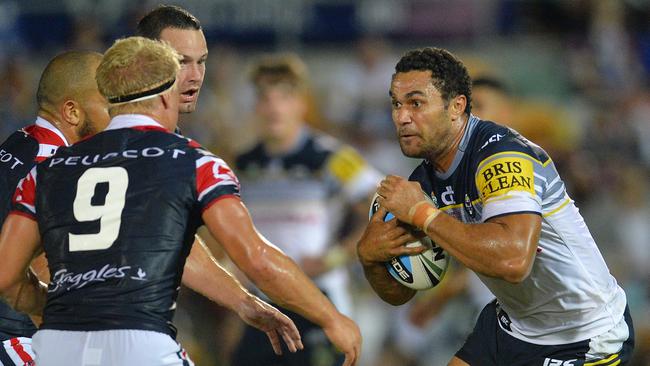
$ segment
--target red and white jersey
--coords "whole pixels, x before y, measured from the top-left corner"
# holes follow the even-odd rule
[[[202,224],[201,213],[223,197],[239,197],[239,182],[224,161],[203,149],[196,142],[169,132],[152,119],[142,115],[119,115],[112,120],[107,130],[69,147],[62,148],[53,156],[37,166],[19,183],[15,196],[14,212],[37,220],[49,263],[51,278],[42,329],[93,331],[115,329],[153,330],[175,336],[175,329],[171,323],[183,268],[197,229]]]
[[[25,132],[35,138],[39,142],[37,154],[35,158],[36,162],[40,162],[54,155],[60,146],[69,146],[69,144],[61,131],[60,131],[49,122],[41,117],[37,117],[35,124],[24,129]]]
[[[0,220],[4,221],[11,209],[11,201],[18,183],[32,168],[36,163],[44,160],[54,154],[59,146],[67,146],[68,144],[63,134],[49,122],[39,116],[33,125],[28,126],[13,133],[0,146]],[[36,327],[27,315],[17,312],[0,299],[0,340],[4,341],[17,337],[30,337],[36,331]]]

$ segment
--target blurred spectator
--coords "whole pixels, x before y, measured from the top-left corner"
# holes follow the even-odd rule
[[[392,138],[394,134],[390,106],[387,102],[387,92],[396,59],[391,53],[390,47],[386,41],[379,37],[367,36],[357,40],[355,54],[356,58],[350,63],[340,68],[332,78],[329,92],[327,96],[327,117],[341,133],[352,132],[360,137],[367,134],[377,137],[386,138]]]
[[[330,299],[341,313],[353,315],[347,266],[356,251],[356,241],[360,236],[368,200],[381,177],[354,149],[308,126],[306,122],[311,110],[309,72],[301,59],[294,54],[275,54],[261,58],[252,68],[250,80],[256,91],[255,111],[259,121],[257,128],[258,141],[253,147],[237,156],[235,166],[242,184],[241,195],[249,210],[258,230],[296,262]],[[274,355],[263,334],[246,329],[238,347],[233,354],[232,365],[245,366],[268,365],[302,366],[337,365],[343,361],[342,355],[336,353],[320,328],[297,314],[288,313],[301,332],[305,349],[297,354]],[[345,234],[339,237],[345,224]]]
[[[633,136],[639,149],[640,157],[646,168],[650,169],[650,90],[645,90],[641,89],[631,97],[629,103],[626,107],[625,115],[626,123],[631,126]]]
[[[514,97],[505,83],[494,77],[480,75],[473,77],[472,94],[472,113],[480,118],[490,120],[511,127],[528,139],[536,142],[557,160],[563,160],[575,144],[576,140],[574,124],[568,120],[568,115],[562,111],[561,107],[554,106],[531,98]]]
[[[100,25],[88,18],[82,18],[75,21],[72,40],[69,48],[73,49],[88,50],[103,52],[104,45],[103,34],[103,29]]]
[[[7,136],[33,119],[35,109],[32,102],[34,99],[35,91],[34,87],[30,84],[31,80],[28,77],[27,63],[19,54],[13,54],[4,60],[0,60],[0,137]]]

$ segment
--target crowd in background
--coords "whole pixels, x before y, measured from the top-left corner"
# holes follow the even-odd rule
[[[276,36],[262,41],[212,28],[199,0],[180,4],[197,15],[204,24],[210,50],[205,81],[196,113],[184,116],[180,123],[185,134],[197,140],[228,161],[255,141],[254,94],[247,75],[249,62],[266,52],[294,52],[304,59],[310,70],[312,95],[308,124],[333,134],[356,147],[377,169],[387,174],[408,175],[418,162],[401,156],[391,120],[388,89],[394,65],[405,50],[432,45],[449,49],[467,64],[474,79],[486,81],[475,87],[478,104],[474,111],[478,116],[511,126],[549,152],[615,276],[626,292],[637,332],[636,366],[650,364],[650,2],[633,0],[571,1],[459,1],[447,6],[445,1],[377,1],[374,8],[366,1],[295,1],[290,6],[352,4],[356,11],[376,14],[355,34],[324,39],[289,29],[291,36]],[[123,2],[61,1],[55,9],[50,2],[30,1],[20,3],[0,0],[0,137],[4,140],[13,130],[34,122],[36,77],[49,59],[62,50],[75,48],[102,51],[117,37],[131,35],[139,15],[153,7],[152,1],[128,6]],[[351,264],[357,318],[365,331],[363,365],[438,365],[450,359],[435,353],[439,345],[462,341],[463,320],[474,316],[448,304],[465,300],[444,299],[440,310],[422,318],[416,305],[395,310],[371,295],[359,267]],[[236,317],[184,290],[176,317],[185,344],[198,365],[222,365],[242,326]],[[385,32],[376,21],[402,7],[424,8],[431,18],[413,17],[413,25],[433,23],[415,28],[413,38],[390,21]],[[441,287],[422,297],[481,297],[471,276],[464,286]],[[434,329],[448,323],[459,330],[456,335]],[[419,330],[424,343],[407,338]],[[262,11],[269,1],[250,1]],[[452,270],[446,282],[457,281]],[[425,298],[422,303],[432,306],[436,301]],[[411,328],[394,323],[408,321]],[[233,2],[221,0],[224,9]],[[45,19],[53,20],[49,25],[39,24]],[[392,315],[412,311],[411,315]]]

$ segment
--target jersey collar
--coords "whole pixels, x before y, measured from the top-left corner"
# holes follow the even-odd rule
[[[39,116],[37,116],[35,123],[35,125],[46,130],[47,130],[55,135],[60,139],[60,143],[56,146],[70,146],[70,145],[65,137],[62,132],[58,129],[52,124],[50,122]]]
[[[477,117],[473,115],[470,115],[464,134],[460,142],[453,161],[448,170],[444,172],[436,172],[436,176],[441,179],[447,179],[453,174],[460,163],[468,146],[470,140],[475,128],[479,121]]]
[[[106,129],[107,130],[127,128],[144,129],[161,130],[166,132],[170,132],[152,118],[148,116],[139,114],[124,114],[113,117]]]
[[[268,151],[264,143],[262,141],[262,146],[264,149],[266,155],[272,158],[281,158],[286,157],[299,152],[303,149],[309,138],[311,134],[311,130],[308,126],[304,125],[300,127],[299,135],[296,140],[292,146],[288,151],[275,155],[271,155]]]

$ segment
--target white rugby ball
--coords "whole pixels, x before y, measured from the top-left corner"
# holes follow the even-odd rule
[[[436,245],[429,237],[425,236],[417,241],[405,244],[409,247],[425,246],[429,249],[420,254],[414,255],[402,255],[394,258],[385,264],[388,271],[393,278],[404,286],[417,290],[423,290],[435,287],[443,278],[446,272],[449,261],[449,256],[442,248]],[[379,196],[375,194],[370,207],[369,218],[379,209],[379,203],[376,201]],[[389,211],[384,218],[384,221],[389,221],[395,217]]]

